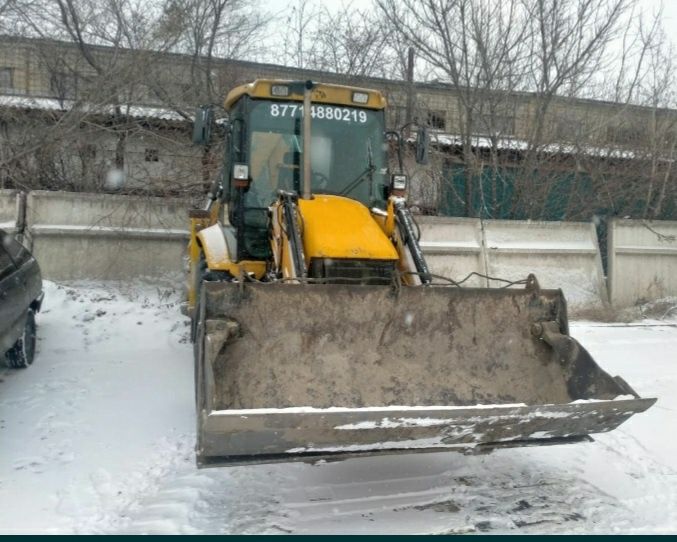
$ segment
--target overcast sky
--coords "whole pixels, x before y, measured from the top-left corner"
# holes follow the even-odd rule
[[[660,10],[662,5],[663,11],[663,22],[666,33],[672,40],[677,51],[677,0],[639,0],[641,12],[647,15]],[[263,6],[270,11],[282,15],[288,10],[299,3],[299,0],[260,0]],[[339,9],[343,5],[347,5],[352,2],[339,0],[324,0],[324,2],[320,2],[316,0],[317,4],[326,6],[333,10]],[[374,0],[359,0],[360,7],[374,4]],[[354,0],[353,4],[358,6],[358,0]]]

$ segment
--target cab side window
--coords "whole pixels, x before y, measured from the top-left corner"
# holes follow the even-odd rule
[[[5,232],[2,241],[2,246],[9,255],[11,259],[17,267],[21,267],[30,260],[31,256],[28,250],[11,236]]]
[[[9,236],[4,232],[0,232],[0,281],[10,276],[16,269],[13,261],[9,254],[5,248],[5,245]]]

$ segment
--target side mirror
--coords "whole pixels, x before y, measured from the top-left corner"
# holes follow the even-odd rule
[[[214,116],[213,110],[211,106],[201,106],[196,109],[192,140],[194,144],[203,146],[207,144],[210,139]]]
[[[428,127],[419,127],[417,134],[416,151],[416,162],[423,165],[428,164],[429,142]]]

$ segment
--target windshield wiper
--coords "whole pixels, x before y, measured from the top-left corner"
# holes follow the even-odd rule
[[[367,139],[368,160],[368,164],[366,169],[359,174],[357,178],[350,182],[343,190],[338,193],[340,195],[347,195],[355,188],[360,184],[368,173],[370,180],[373,180],[373,172],[375,171],[375,167],[373,163],[372,149],[371,144],[371,140]]]

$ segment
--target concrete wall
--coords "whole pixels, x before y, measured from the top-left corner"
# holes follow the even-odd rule
[[[23,220],[23,205],[21,205],[21,199],[22,195],[16,190],[0,190],[0,228],[10,232],[14,232],[20,227]]]
[[[486,273],[486,261],[483,246],[482,222],[478,219],[423,216],[416,218],[421,231],[421,246],[432,273],[457,280],[461,280],[472,272]],[[464,285],[471,287],[486,287],[486,280],[473,275]]]
[[[586,307],[598,305],[607,299],[607,295],[595,229],[588,223],[542,222],[487,220],[455,218],[420,217],[421,239],[423,249],[433,273],[460,280],[473,271],[501,279],[514,280],[524,279],[531,273],[535,274],[543,288],[562,288],[571,307]],[[474,277],[463,284],[469,286],[490,287],[500,287],[503,282]]]
[[[136,197],[96,194],[35,191],[28,195],[26,206],[26,240],[40,263],[44,278],[53,280],[108,279],[123,280],[143,276],[159,277],[165,275],[175,275],[182,271],[182,260],[188,237],[187,202],[162,198]]]
[[[617,306],[626,306],[646,301],[677,295],[677,222],[665,221],[650,222],[639,220],[623,220],[619,219],[611,222],[609,226],[608,243],[609,283],[611,302]]]
[[[23,198],[17,191],[1,190],[0,195],[0,227],[11,230],[24,223],[24,241],[32,249],[40,263],[45,278],[56,280],[106,279],[125,280],[145,276],[180,275],[188,236],[187,201],[172,199],[61,192],[33,191]],[[533,272],[544,288],[562,288],[572,308],[599,305],[607,296],[595,230],[592,224],[580,223],[502,221],[424,216],[418,218],[421,234],[421,244],[433,273],[459,281],[474,271],[488,276],[517,281]],[[627,306],[639,301],[677,295],[677,222],[648,222],[632,220],[615,220],[609,226],[609,286],[612,305]],[[463,285],[478,287],[499,287],[503,283],[474,275]]]
[[[531,273],[535,274],[542,288],[562,288],[569,305],[573,307],[584,307],[598,305],[608,299],[596,232],[592,223],[483,220],[488,275],[511,280],[518,280]]]

